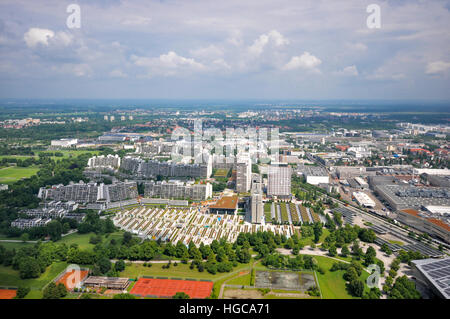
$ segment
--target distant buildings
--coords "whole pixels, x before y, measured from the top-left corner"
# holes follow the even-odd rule
[[[106,156],[103,155],[99,156],[95,156],[93,157],[88,160],[88,168],[110,168],[114,169],[120,167],[121,160],[119,156],[117,155],[112,155],[110,154]]]
[[[328,173],[326,169],[320,166],[310,166],[306,165],[302,167],[299,170],[303,175],[306,179],[306,182],[313,185],[326,184],[330,183],[329,182],[329,177]]]
[[[347,154],[348,154],[358,159],[363,158],[370,157],[371,155],[371,151],[366,149],[367,148],[359,146],[357,147],[351,147],[347,150]]]
[[[11,223],[11,227],[15,227],[20,229],[24,229],[37,227],[41,227],[47,225],[53,219],[49,218],[45,218],[37,217],[36,218],[30,219],[17,219],[12,222]]]
[[[268,181],[267,194],[268,196],[287,197],[291,196],[291,168],[286,164],[280,163],[272,164],[268,169]]]
[[[395,210],[400,210],[410,208],[420,209],[423,206],[427,206],[431,205],[436,206],[450,206],[450,188],[434,188],[418,187],[409,185],[387,184],[385,185],[381,184],[374,186],[374,192],[380,196],[384,200]]]
[[[164,181],[156,182],[153,181],[144,183],[144,192],[145,197],[156,197],[165,199],[169,199],[173,198],[180,199],[206,200],[212,196],[212,186],[210,183],[202,184],[192,184],[184,183],[180,181],[174,181],[168,182]]]
[[[368,195],[362,192],[354,192],[353,195],[356,201],[360,206],[368,208],[374,208],[376,204],[375,203]]]
[[[73,139],[68,139],[52,140],[51,142],[51,146],[54,148],[69,148],[77,145],[78,141],[78,139],[71,138]]]
[[[151,160],[147,162],[143,159],[131,157],[125,157],[122,161],[121,166],[121,170],[126,173],[148,178],[160,176],[167,177],[182,177],[205,178],[210,178],[212,171],[212,165],[211,160],[204,164],[187,164],[168,162],[160,162],[156,160]]]
[[[48,199],[56,201],[73,201],[82,204],[102,202],[109,202],[120,201],[137,197],[138,195],[136,182],[120,182],[108,185],[102,184],[98,185],[94,182],[85,183],[81,181],[78,183],[71,183],[68,185],[54,185],[49,188],[41,187],[37,196],[42,199]]]

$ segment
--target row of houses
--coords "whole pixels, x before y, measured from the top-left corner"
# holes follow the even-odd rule
[[[246,232],[271,231],[275,233],[289,237],[294,233],[294,228],[288,225],[257,225],[244,222],[243,216],[237,215],[216,215],[205,213],[200,213],[197,208],[192,207],[188,208],[170,208],[140,207],[117,213],[113,220],[116,226],[122,229],[136,234],[142,237],[156,240],[159,239],[176,243],[179,241],[187,245],[191,242],[198,246],[202,243],[209,244],[214,240],[218,240],[224,238],[230,242],[234,242],[240,232]]]

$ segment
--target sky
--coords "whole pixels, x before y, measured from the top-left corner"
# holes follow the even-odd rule
[[[405,0],[383,1],[348,0],[344,1],[326,0],[170,0],[166,1],[138,0],[77,0],[1,0],[0,5],[0,98],[131,98],[135,99],[164,98],[182,99],[197,98],[242,99],[247,98],[272,99],[391,99],[450,100],[450,0]],[[380,28],[368,28],[367,19],[375,12],[366,10],[371,3],[380,7]],[[77,4],[80,10],[79,28],[70,28],[67,19],[75,12],[67,8],[72,4]]]

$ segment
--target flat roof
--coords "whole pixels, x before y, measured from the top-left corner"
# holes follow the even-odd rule
[[[413,260],[412,262],[416,267],[446,299],[450,299],[450,257],[440,259],[431,259]]]
[[[450,231],[450,226],[448,224],[441,220],[434,218],[429,218],[428,221],[436,225],[441,228],[445,229],[446,231]]]
[[[238,204],[238,196],[236,195],[232,196],[224,196],[219,199],[216,203],[216,204],[210,206],[210,208],[215,209],[236,209]]]

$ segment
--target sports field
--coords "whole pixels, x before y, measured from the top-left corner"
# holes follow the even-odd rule
[[[26,178],[30,177],[34,175],[38,172],[39,168],[35,167],[18,167],[14,166],[12,167],[8,167],[0,169],[0,183],[6,183],[6,184],[15,182],[21,179],[22,178]]]
[[[12,299],[16,296],[17,290],[13,289],[0,289],[0,299]]]
[[[57,284],[61,283],[65,285],[68,290],[72,290],[75,287],[88,276],[89,271],[87,270],[77,270],[73,269],[72,271],[69,271],[64,274],[56,283]]]
[[[183,292],[190,296],[193,299],[204,299],[211,295],[213,284],[213,282],[209,281],[178,280],[172,279],[162,279],[140,278],[129,293],[142,296],[153,296],[165,298],[173,297],[178,292]]]

